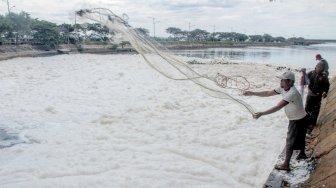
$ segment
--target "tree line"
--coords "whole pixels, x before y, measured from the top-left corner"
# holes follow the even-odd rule
[[[295,37],[289,38],[287,39],[281,36],[275,37],[272,36],[268,34],[258,35],[248,35],[240,33],[234,32],[213,32],[211,33],[205,30],[197,29],[190,31],[183,30],[179,28],[174,27],[170,27],[166,29],[166,33],[170,34],[170,38],[171,40],[180,41],[222,41],[243,42],[276,42],[297,41],[304,41],[304,38],[300,37]]]
[[[16,45],[23,44],[42,45],[46,48],[55,48],[61,44],[77,44],[94,42],[97,43],[109,43],[114,34],[107,27],[97,23],[71,24],[62,24],[58,25],[48,21],[31,18],[27,12],[23,11],[19,13],[15,13],[11,12],[6,15],[0,15],[0,45],[9,45],[7,44]],[[233,32],[218,32],[210,33],[205,30],[197,29],[190,31],[184,31],[175,27],[170,27],[165,30],[170,36],[167,38],[155,38],[156,40],[175,41],[223,41],[244,42],[248,41],[257,42],[283,42],[287,40],[305,40],[302,38],[294,38],[286,39],[283,37],[273,37],[267,34],[261,35],[249,35]],[[142,28],[136,28],[137,32],[143,35],[147,35],[149,38],[149,30]],[[117,45],[123,46],[128,43],[124,41]]]
[[[29,14],[23,11],[19,13],[10,13],[4,16],[0,14],[0,44],[28,44],[43,45],[49,48],[54,48],[61,44],[74,44],[79,43],[85,41],[94,41],[107,42],[111,34],[108,28],[99,24],[95,23],[77,24],[65,24],[58,25],[54,23],[48,21],[36,19],[31,18]]]

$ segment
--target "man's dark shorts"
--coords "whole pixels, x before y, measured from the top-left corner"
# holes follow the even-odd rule
[[[306,139],[308,117],[307,116],[299,120],[290,120],[289,122],[287,136],[286,142],[286,146],[288,150],[300,150],[305,148],[305,137]]]
[[[305,108],[306,113],[307,111],[308,116],[308,120],[310,125],[314,125],[315,126],[317,121],[321,105],[321,100],[322,100],[321,96],[313,96],[307,95],[306,105]]]

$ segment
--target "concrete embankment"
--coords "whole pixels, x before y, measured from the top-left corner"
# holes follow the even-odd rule
[[[336,188],[336,76],[330,80],[331,86],[327,98],[323,100],[317,124],[317,127],[313,130],[312,135],[309,146],[312,150],[312,157],[316,159],[316,166],[309,179],[304,183],[303,187],[316,188]]]

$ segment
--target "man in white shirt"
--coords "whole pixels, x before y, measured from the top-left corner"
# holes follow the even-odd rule
[[[247,91],[243,92],[243,95],[248,96],[256,95],[254,96],[264,97],[273,96],[278,94],[282,94],[282,100],[278,104],[271,108],[265,111],[253,114],[253,118],[257,119],[264,115],[267,115],[276,112],[284,107],[286,116],[289,120],[288,130],[287,134],[286,143],[286,155],[284,163],[281,165],[276,165],[275,168],[279,170],[283,170],[290,171],[290,160],[294,150],[301,150],[297,157],[298,160],[307,158],[305,154],[305,138],[307,130],[307,122],[306,113],[304,109],[302,99],[300,94],[294,85],[295,79],[294,73],[287,71],[281,75],[276,77],[282,80],[280,82],[280,87],[275,88],[274,90],[266,91],[255,92],[251,91]]]

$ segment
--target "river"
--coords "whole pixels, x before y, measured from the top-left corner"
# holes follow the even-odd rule
[[[336,68],[333,63],[336,59],[336,43],[325,43],[323,44],[314,45],[306,46],[298,46],[276,47],[257,47],[235,48],[214,48],[191,50],[174,50],[173,53],[177,55],[188,56],[188,57],[207,58],[213,59],[216,58],[223,58],[227,59],[231,61],[264,63],[285,66],[292,65],[290,66],[312,68],[316,65],[315,56],[319,52],[329,63],[330,70]]]
[[[249,188],[262,187],[285,143],[286,128],[287,121],[283,112],[253,120],[251,114],[237,103],[208,96],[197,85],[190,81],[179,81],[167,79],[149,66],[137,55],[126,54],[99,55],[95,54],[66,54],[57,56],[16,58],[0,62],[0,115],[0,188],[27,187],[70,187],[77,188],[88,187],[92,188],[111,187],[156,187],[169,188],[210,187],[215,188],[230,187]],[[222,68],[223,75],[234,69],[238,75],[246,75],[252,83],[262,83],[263,87],[270,88],[277,85],[274,76],[278,71],[272,67],[261,65],[230,65],[215,65]],[[274,102],[274,98],[265,98],[249,97],[244,99],[249,104],[260,109],[266,109]],[[307,165],[293,161],[295,168],[301,170]],[[263,77],[250,71],[252,69],[263,71]],[[274,80],[266,83],[262,80]],[[164,64],[163,59],[157,62]]]

